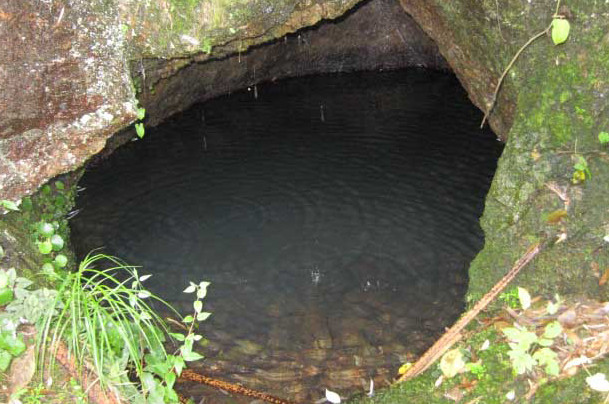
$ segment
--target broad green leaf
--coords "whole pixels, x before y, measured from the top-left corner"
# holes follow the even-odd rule
[[[536,364],[536,362],[531,355],[525,352],[517,350],[513,350],[508,352],[508,356],[510,356],[514,370],[518,375],[523,374],[527,371],[532,369]]]
[[[503,334],[505,334],[508,339],[512,341],[517,341],[521,336],[522,332],[521,330],[514,327],[507,327],[502,329]]]
[[[545,328],[543,336],[546,338],[551,339],[555,338],[560,335],[562,331],[562,327],[558,321],[554,321],[549,323],[548,323]]]
[[[197,317],[197,321],[201,322],[207,320],[211,314],[210,312],[200,312],[202,313],[198,313],[196,319]]]
[[[518,295],[521,306],[524,310],[526,310],[530,307],[531,301],[531,297],[528,291],[522,287],[518,287]]]
[[[52,245],[54,250],[57,251],[61,250],[64,246],[64,242],[63,238],[59,235],[57,234],[55,234],[51,236],[50,241]]]
[[[199,300],[197,300],[193,302],[193,306],[195,311],[197,314],[201,312],[203,305],[203,303]]]
[[[51,275],[55,274],[55,269],[53,265],[51,263],[47,262],[48,263],[44,263],[41,268],[42,269],[42,273],[46,275]]]
[[[184,342],[185,338],[183,334],[179,333],[169,333],[170,337],[171,336],[178,341],[182,342],[183,340]]]
[[[554,18],[552,22],[552,32],[551,34],[554,45],[558,45],[564,43],[568,38],[570,30],[570,24],[568,20],[561,18]]]
[[[558,356],[554,351],[548,348],[542,348],[534,353],[533,357],[540,365],[544,366],[547,374],[553,376],[557,376],[559,372]]]
[[[546,310],[548,314],[553,315],[557,312],[560,306],[560,304],[559,302],[553,303],[555,302],[548,301]]]
[[[40,253],[43,254],[48,254],[52,252],[52,245],[50,241],[46,240],[47,241],[39,242],[38,244],[38,248]]]
[[[142,282],[146,281],[148,279],[153,275],[151,274],[146,274],[148,275],[144,275],[140,276],[139,281]]]
[[[599,133],[598,138],[599,142],[603,145],[609,143],[609,132],[603,131]]]
[[[202,281],[204,282],[200,282],[198,291],[197,292],[197,298],[199,299],[204,299],[207,293],[207,288],[210,284],[210,282],[208,282]]]
[[[185,323],[190,323],[194,321],[194,317],[191,315],[186,315],[188,316],[184,317],[182,321]]]
[[[142,382],[142,387],[143,387],[145,391],[150,392],[154,391],[156,387],[157,382],[156,381],[153,374],[148,372],[143,372],[141,376],[140,375],[140,379]]]
[[[165,398],[166,398],[166,402],[175,403],[179,402],[179,398],[176,392],[172,389],[166,389],[166,393]]]
[[[56,189],[61,190],[62,190],[66,187],[65,186],[62,181],[56,181],[55,184]]]
[[[51,237],[54,233],[54,228],[52,224],[44,222],[41,222],[38,229],[39,233],[44,237]]]
[[[9,283],[9,278],[8,274],[4,271],[0,271],[0,289],[8,287]]]
[[[548,361],[557,359],[557,355],[554,351],[549,348],[545,347],[547,348],[542,348],[538,350],[534,353],[533,358],[537,360],[540,364],[544,364]]]
[[[552,339],[543,338],[539,338],[537,342],[540,345],[544,347],[548,347],[552,346],[554,342],[553,341]]]
[[[68,263],[68,259],[65,255],[61,254],[59,254],[55,257],[54,261],[60,268],[64,268],[67,264]]]
[[[513,327],[509,327],[502,330],[503,332],[513,344],[510,344],[511,348],[517,350],[528,351],[528,350],[532,344],[537,342],[538,338],[536,334],[525,329],[521,330]]]
[[[6,209],[10,211],[19,211],[19,209],[18,204],[12,201],[6,200],[2,200],[0,203]]]
[[[145,133],[144,125],[141,123],[136,123],[135,126],[136,131],[137,135],[139,138],[143,138],[143,137]]]
[[[195,292],[196,288],[196,285],[191,283],[191,285],[186,288],[183,292],[184,293],[191,293]]]
[[[138,108],[136,112],[137,112],[137,119],[139,120],[143,120],[145,117],[146,112],[145,108]]]
[[[12,357],[6,350],[0,349],[0,372],[5,372],[8,368],[10,364]]]
[[[20,336],[13,336],[11,332],[0,332],[0,349],[3,349],[10,353],[13,356],[17,356],[21,354],[26,348],[25,344]]]
[[[6,288],[0,288],[0,306],[3,306],[7,304],[13,300],[14,296],[12,289]]]
[[[149,298],[151,296],[151,292],[150,292],[146,290],[142,290],[137,293],[138,298],[143,299]]]
[[[545,372],[550,376],[558,376],[560,372],[560,367],[558,361],[555,360],[550,362],[545,365]]]
[[[175,371],[178,376],[180,375],[182,371],[185,366],[185,362],[183,358],[181,357],[177,357],[175,361],[174,366]]]
[[[183,353],[183,359],[188,362],[199,360],[203,358],[204,357],[196,352],[189,351]]]
[[[176,380],[176,375],[173,373],[169,372],[165,375],[164,380],[166,384],[169,389],[172,389],[174,384]]]

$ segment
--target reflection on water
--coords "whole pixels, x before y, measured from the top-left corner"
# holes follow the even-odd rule
[[[325,386],[346,395],[362,390],[372,377],[379,386],[391,379],[399,365],[412,355],[421,353],[461,312],[467,281],[466,268],[483,243],[478,220],[501,147],[492,134],[476,128],[481,117],[452,76],[416,70],[387,73],[365,73],[304,78],[257,87],[257,93],[245,91],[199,105],[155,129],[148,129],[146,139],[122,147],[107,160],[89,169],[80,184],[86,188],[77,201],[82,211],[71,223],[80,254],[98,246],[153,274],[148,286],[186,313],[192,304],[181,292],[190,281],[211,280],[206,309],[214,314],[202,327],[210,342],[203,350],[208,359],[201,365],[206,373],[282,396],[310,402],[322,397]],[[188,393],[204,396],[205,390],[194,388]]]

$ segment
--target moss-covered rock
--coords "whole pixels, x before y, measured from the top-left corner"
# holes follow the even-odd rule
[[[530,3],[462,0],[449,2],[439,1],[401,0],[402,5],[408,10],[436,42],[466,88],[473,101],[485,111],[493,104],[493,94],[500,75],[521,47],[536,35],[547,29],[555,13],[571,21],[571,34],[566,43],[555,47],[547,31],[525,49],[508,72],[489,120],[499,136],[508,140],[486,203],[482,224],[486,237],[486,245],[471,266],[469,300],[475,301],[490,289],[532,243],[542,241],[547,246],[531,266],[524,270],[519,281],[535,292],[553,292],[608,297],[608,286],[599,286],[599,273],[606,269],[608,260],[607,243],[602,240],[608,231],[608,219],[605,201],[609,185],[606,146],[602,146],[597,138],[599,132],[608,128],[607,101],[609,90],[606,73],[609,69],[608,46],[609,33],[604,22],[609,15],[609,5],[591,1],[565,2],[557,11],[557,3],[549,0]],[[581,162],[584,157],[593,177],[573,184],[574,165]],[[566,210],[566,217],[553,221],[553,211]]]

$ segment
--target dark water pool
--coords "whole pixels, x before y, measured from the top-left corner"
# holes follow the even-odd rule
[[[192,303],[182,291],[190,281],[211,281],[206,309],[214,313],[202,328],[210,342],[202,351],[208,359],[200,365],[207,374],[308,403],[322,397],[326,387],[346,395],[358,392],[373,378],[378,386],[390,380],[401,363],[421,352],[463,311],[468,265],[484,242],[478,221],[501,147],[491,132],[478,130],[481,113],[473,107],[453,76],[420,70],[319,76],[263,85],[198,105],[157,128],[147,130],[146,138],[118,149],[109,159],[89,167],[80,185],[85,188],[76,201],[81,211],[71,222],[80,255],[97,246],[155,275],[147,282],[151,289],[187,313]],[[190,388],[189,393],[199,397],[210,393],[204,389]],[[220,395],[209,402],[234,402]]]

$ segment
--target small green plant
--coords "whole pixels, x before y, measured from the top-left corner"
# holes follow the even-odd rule
[[[605,145],[609,143],[609,132],[603,131],[599,133],[598,138],[598,139],[601,144],[601,145]]]
[[[471,362],[466,364],[466,370],[467,370],[473,374],[478,380],[480,380],[487,376],[487,370],[485,366],[479,361],[477,362]]]
[[[146,112],[145,108],[139,106],[139,104],[138,103],[136,112],[137,116],[137,121],[134,126],[135,126],[136,132],[137,135],[140,139],[144,137],[145,133],[145,130],[144,125],[142,121],[144,120]]]
[[[579,184],[592,177],[591,173],[589,169],[588,164],[585,158],[580,155],[575,155],[576,161],[573,167],[574,171],[572,177],[572,184]]]
[[[19,318],[15,318],[5,311],[0,314],[0,371],[4,372],[7,370],[13,358],[18,356],[24,351],[26,347],[22,337],[17,334],[16,330],[19,323]],[[21,291],[28,287],[32,282],[24,278],[17,277],[15,269],[3,270],[0,269],[0,307],[5,306],[13,301],[17,296],[21,297],[22,293]]]
[[[46,275],[53,275],[55,271],[66,267],[68,263],[68,257],[59,252],[64,248],[65,243],[62,237],[58,234],[56,232],[59,227],[58,222],[49,223],[42,221],[36,224],[33,228],[33,239],[37,246],[40,253],[46,256],[42,268],[42,272]]]
[[[519,303],[518,288],[511,288],[511,289],[499,295],[499,299],[507,306],[513,309],[515,309],[519,307]]]
[[[534,330],[532,331],[526,327],[515,324],[514,327],[507,327],[502,330],[503,334],[508,338],[508,344],[510,348],[508,352],[514,372],[519,375],[533,370],[535,366],[543,367],[546,374],[550,376],[557,376],[559,373],[558,355],[550,348],[554,343],[554,339],[562,333],[562,327],[558,321],[552,321],[544,327],[542,335],[539,336]],[[523,309],[527,309],[530,304],[530,296],[525,289],[519,288],[519,299],[522,305]],[[548,305],[548,311],[554,311],[554,306]]]
[[[40,333],[41,364],[46,364],[45,357],[49,352],[54,358],[61,341],[65,341],[67,348],[80,367],[89,362],[103,387],[117,386],[130,396],[138,396],[150,403],[175,403],[179,399],[173,388],[175,380],[185,366],[185,362],[200,359],[201,356],[192,351],[192,342],[202,338],[193,332],[196,321],[201,321],[209,315],[201,311],[204,292],[199,292],[207,283],[199,284],[194,318],[183,320],[192,325],[185,334],[171,334],[184,343],[174,356],[167,353],[164,346],[169,330],[153,309],[152,304],[158,303],[175,312],[168,304],[144,288],[142,283],[151,275],[139,275],[137,269],[124,263],[117,258],[101,254],[87,256],[80,264],[77,271],[66,274],[53,303],[47,306],[51,309],[45,317]],[[127,378],[127,369],[132,369],[139,382],[139,391]]]

